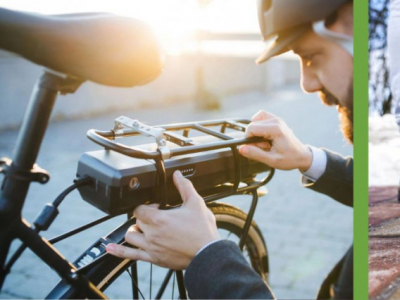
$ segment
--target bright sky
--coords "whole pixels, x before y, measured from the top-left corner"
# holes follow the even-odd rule
[[[99,0],[97,1],[89,0],[0,0],[0,6],[15,9],[42,13],[47,14],[53,14],[94,11],[101,12],[110,12],[118,14],[141,19],[146,20],[158,28],[175,29],[181,31],[190,30],[196,28],[201,28],[214,31],[223,31],[258,32],[258,26],[255,0],[246,1],[242,0],[159,0],[115,0],[111,1]],[[199,2],[209,2],[201,10]]]
[[[100,12],[108,12],[140,19],[146,21],[153,27],[167,49],[174,52],[173,45],[182,45],[190,33],[197,29],[201,29],[214,32],[248,32],[255,33],[259,32],[256,8],[256,0],[111,0],[34,0],[0,0],[0,7],[26,11],[37,12],[45,14],[60,14],[64,13],[93,11]],[[202,7],[199,2],[206,3]]]
[[[205,53],[258,57],[267,46],[261,39],[257,15],[256,0],[0,0],[0,7],[45,14],[58,14],[82,12],[107,12],[139,19],[145,21],[153,27],[167,53],[171,55],[177,55],[187,52],[197,52],[199,46],[192,38],[191,33],[199,29],[212,32],[225,33],[254,33],[259,34],[259,40],[251,41],[215,41],[203,42],[200,47]],[[282,56],[291,59],[296,57],[290,52]]]

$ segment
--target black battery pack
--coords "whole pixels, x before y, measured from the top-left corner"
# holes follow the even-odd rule
[[[83,199],[104,212],[113,215],[121,214],[133,211],[135,207],[147,203],[152,203],[156,201],[157,180],[157,173],[155,162],[150,160],[134,158],[108,150],[101,150],[84,153],[80,158],[77,173],[78,177],[88,176],[93,180],[93,184],[79,187],[79,191]],[[270,171],[270,167],[262,163],[250,160],[239,155],[238,160],[238,166],[236,166],[231,148],[220,149],[173,157],[164,161],[167,178],[168,205],[178,205],[183,202],[172,180],[172,175],[175,170],[180,170],[184,176],[190,179],[199,194],[204,197],[208,196],[215,191],[215,187],[235,182],[235,173],[240,167],[241,182],[251,181],[258,173]]]

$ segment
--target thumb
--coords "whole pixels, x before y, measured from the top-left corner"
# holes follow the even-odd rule
[[[198,194],[193,186],[193,185],[190,180],[186,179],[181,173],[180,171],[175,171],[173,175],[173,179],[174,183],[178,190],[185,205],[185,203],[187,203],[191,202],[193,198],[197,198],[197,197],[201,198]]]
[[[273,160],[273,155],[270,151],[266,151],[255,146],[249,145],[242,145],[239,149],[239,153],[245,157],[246,157],[252,160],[258,161],[271,166],[271,164]]]

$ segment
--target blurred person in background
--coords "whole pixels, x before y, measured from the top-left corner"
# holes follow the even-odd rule
[[[108,252],[117,256],[137,260],[142,260],[173,269],[185,270],[185,284],[190,298],[274,298],[272,291],[252,269],[234,242],[220,239],[213,214],[207,208],[203,200],[194,189],[190,181],[177,171],[173,177],[175,184],[181,195],[183,202],[182,207],[170,210],[159,210],[156,205],[140,206],[134,212],[138,223],[131,227],[126,234],[126,241],[138,248],[136,249],[110,243],[107,247]],[[258,0],[259,21],[264,40],[276,39],[266,51],[258,58],[257,63],[261,63],[275,56],[291,50],[299,56],[301,61],[301,84],[304,91],[308,93],[318,92],[323,103],[338,108],[343,135],[352,145],[353,139],[353,2],[346,0]],[[276,169],[288,170],[297,169],[302,173],[302,182],[305,187],[327,195],[347,206],[353,206],[353,159],[343,157],[335,153],[303,144],[293,133],[283,120],[265,111],[260,111],[253,118],[246,132],[246,137],[259,136],[271,141],[250,145],[242,145],[239,150],[243,156],[262,162]],[[317,299],[353,299],[353,251],[352,246],[322,283]],[[312,122],[312,118],[304,116]]]

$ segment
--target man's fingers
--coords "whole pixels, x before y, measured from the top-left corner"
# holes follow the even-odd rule
[[[272,118],[276,118],[276,116],[272,114],[262,110],[259,111],[252,117],[252,121],[259,121],[268,119]]]
[[[117,244],[111,244],[113,243],[106,245],[106,251],[111,254],[118,257],[124,258],[128,258],[132,260],[140,260],[152,263],[155,263],[154,259],[145,251],[140,249],[136,249]]]
[[[142,222],[145,223],[150,224],[153,218],[155,213],[159,212],[158,207],[159,206],[149,205],[139,205],[134,211],[134,216]]]
[[[191,182],[182,175],[180,171],[175,171],[173,175],[173,179],[174,183],[178,190],[181,196],[184,203],[186,203],[194,196],[199,197]]]
[[[262,137],[269,140],[273,140],[282,133],[280,126],[277,124],[270,124],[256,123],[252,123],[247,127],[245,136],[248,137],[252,137],[254,136],[258,137]]]
[[[257,143],[251,144],[257,147],[265,150],[268,151],[270,150],[272,146],[270,142],[261,142]]]
[[[137,247],[145,250],[148,249],[148,245],[149,246],[144,236],[144,234],[137,230],[135,227],[131,226],[128,230],[125,235],[125,240],[130,244]]]
[[[242,145],[239,149],[239,153],[248,158],[257,161],[259,161],[268,165],[269,165],[273,158],[273,154],[271,154],[271,152],[266,151],[255,146],[249,145]]]
[[[139,230],[136,230],[144,234],[145,234],[146,230],[147,229],[153,225],[150,224],[153,224],[154,218],[150,221],[153,222],[153,223],[146,223],[143,222],[139,219],[137,219],[135,224],[137,229]]]
[[[146,206],[153,208],[154,208],[158,209],[160,205],[159,203],[153,203],[149,204],[146,204]]]
[[[135,224],[130,227],[133,227],[133,230],[140,232],[142,232],[141,228],[140,228],[139,224],[135,223],[137,224]],[[135,221],[138,222],[138,220]]]

